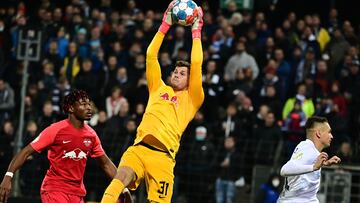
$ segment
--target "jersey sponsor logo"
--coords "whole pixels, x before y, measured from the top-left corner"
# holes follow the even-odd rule
[[[91,144],[92,143],[90,139],[89,138],[85,138],[83,142],[86,147],[89,147]]]
[[[66,142],[65,140],[61,142],[64,144],[66,144],[71,142],[71,140],[67,140]]]
[[[179,105],[179,101],[177,97],[178,96],[173,96],[170,98],[168,93],[160,93],[160,98],[163,100],[169,101],[173,103],[177,106]]]
[[[295,154],[292,156],[292,160],[300,160],[302,158],[303,154],[302,152],[300,153]]]
[[[64,151],[64,156],[61,158],[65,159],[63,158],[69,158],[75,161],[78,161],[82,159],[87,159],[87,153],[83,152],[81,149],[77,148],[71,151],[67,151],[69,152]]]
[[[169,100],[169,96],[168,93],[163,93],[165,94],[161,94],[160,97],[161,98],[164,100]]]

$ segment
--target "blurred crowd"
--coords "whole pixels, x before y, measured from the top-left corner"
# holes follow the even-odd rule
[[[197,2],[204,11],[204,23],[202,39],[204,59],[203,68],[203,85],[205,93],[205,102],[183,135],[181,148],[177,158],[175,196],[184,196],[194,202],[208,202],[210,197],[220,203],[225,198],[234,198],[236,187],[250,187],[253,175],[252,170],[255,165],[271,166],[275,171],[288,159],[296,145],[305,138],[303,127],[308,117],[314,115],[328,117],[334,138],[329,153],[338,155],[342,160],[342,164],[358,164],[360,125],[360,85],[359,30],[334,8],[330,8],[328,16],[322,17],[315,13],[300,16],[292,12],[280,20],[272,20],[276,5],[258,11],[239,10],[234,1],[229,1],[226,8],[212,14],[207,1]],[[162,11],[144,10],[138,7],[135,0],[128,0],[122,9],[113,9],[111,0],[100,0],[98,5],[92,7],[86,0],[69,0],[67,4],[49,0],[41,0],[41,6],[32,11],[23,1],[13,1],[0,9],[0,171],[3,175],[13,155],[14,140],[19,122],[20,94],[24,72],[24,62],[16,59],[18,32],[26,27],[42,31],[41,61],[29,63],[29,82],[26,89],[25,108],[25,128],[23,134],[23,146],[27,145],[45,128],[50,124],[66,117],[60,109],[60,100],[73,88],[86,90],[93,100],[94,115],[89,123],[96,130],[109,157],[117,164],[123,152],[133,141],[148,99],[147,84],[145,76],[145,56],[147,47],[157,30],[162,18]],[[173,26],[165,38],[159,54],[159,62],[162,68],[162,78],[166,83],[176,60],[189,60],[191,48],[191,33],[188,27]],[[47,166],[46,152],[32,156],[21,171],[21,187],[24,194],[38,196],[38,189]],[[93,162],[89,162],[87,185],[89,199],[98,199],[109,181],[98,172]]]

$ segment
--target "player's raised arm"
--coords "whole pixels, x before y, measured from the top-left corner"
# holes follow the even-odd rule
[[[304,162],[307,158],[306,153],[304,153],[305,149],[304,151],[300,151],[293,154],[292,158],[281,168],[281,170],[280,174],[283,176],[292,176],[299,175],[315,171],[320,169],[324,164],[328,157],[328,155],[324,152],[320,153],[317,158],[314,164],[305,164]]]
[[[172,7],[175,2],[175,0],[170,3],[168,7],[164,13],[162,23],[147,49],[146,58],[146,76],[148,84],[148,87],[150,92],[153,90],[157,89],[160,85],[164,84],[162,80],[161,79],[161,70],[160,65],[158,61],[158,53],[162,43],[165,36],[172,24],[171,11]]]
[[[194,105],[199,106],[201,105],[204,99],[204,93],[202,85],[202,70],[203,55],[201,39],[201,31],[203,24],[203,13],[201,7],[197,7],[195,12],[198,12],[198,15],[194,22],[192,26],[192,37],[193,41],[191,53],[191,65],[190,70],[189,89],[189,93],[191,97],[193,100]]]

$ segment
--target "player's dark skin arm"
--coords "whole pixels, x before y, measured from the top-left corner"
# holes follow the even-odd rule
[[[29,144],[13,157],[12,161],[10,163],[7,171],[15,173],[24,163],[29,156],[36,151],[30,146],[32,145]],[[11,184],[12,178],[8,176],[4,176],[0,186],[0,203],[7,202],[7,199],[10,194],[12,184],[11,186]]]
[[[107,176],[111,179],[113,179],[117,172],[117,169],[113,162],[112,162],[106,154],[103,155],[97,158],[96,159],[101,168],[103,169]]]

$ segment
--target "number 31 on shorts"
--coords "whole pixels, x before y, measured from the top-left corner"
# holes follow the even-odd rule
[[[167,196],[169,185],[169,183],[165,181],[160,181],[159,184],[160,182],[160,187],[157,192],[161,195],[158,196],[161,198]]]

